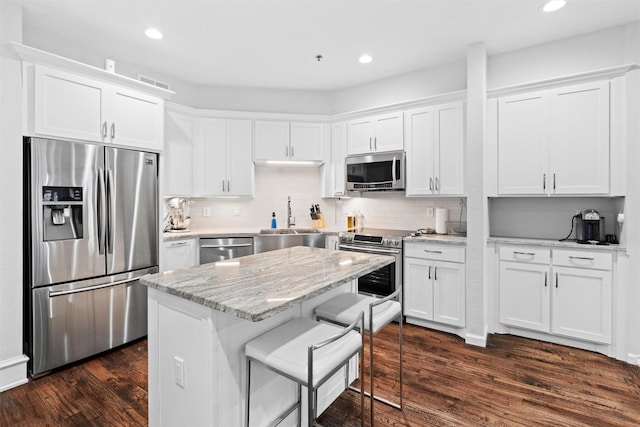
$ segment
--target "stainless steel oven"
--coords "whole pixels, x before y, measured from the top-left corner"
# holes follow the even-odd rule
[[[338,248],[342,250],[387,255],[395,257],[395,262],[359,278],[358,283],[358,289],[360,293],[378,296],[388,296],[402,285],[403,276],[402,269],[403,260],[402,237],[410,235],[411,231],[394,230],[366,229],[359,232],[344,232],[339,235],[340,242]]]

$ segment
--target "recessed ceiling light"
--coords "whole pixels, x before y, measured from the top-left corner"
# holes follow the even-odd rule
[[[156,40],[162,39],[163,38],[163,34],[158,30],[155,28],[147,28],[149,29],[145,30],[145,35],[150,38]]]
[[[556,11],[560,9],[566,5],[566,0],[550,0],[545,3],[542,10],[545,12],[551,12]]]
[[[359,58],[359,62],[362,64],[367,64],[372,62],[373,58],[369,55],[365,55],[367,54],[363,55]]]

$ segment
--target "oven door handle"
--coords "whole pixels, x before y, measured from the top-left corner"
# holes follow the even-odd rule
[[[360,252],[366,252],[376,254],[386,254],[399,255],[401,252],[398,250],[391,249],[375,248],[367,248],[356,246],[339,244],[339,249],[343,249],[352,250]]]

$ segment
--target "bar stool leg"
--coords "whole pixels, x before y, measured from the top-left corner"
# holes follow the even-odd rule
[[[249,427],[250,400],[250,385],[251,365],[251,361],[247,356],[246,367],[246,381],[245,379],[247,397],[246,401],[245,416],[245,427]]]

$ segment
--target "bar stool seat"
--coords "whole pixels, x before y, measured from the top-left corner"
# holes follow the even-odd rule
[[[316,319],[340,325],[346,325],[352,323],[359,313],[364,312],[364,328],[369,334],[370,374],[370,391],[366,394],[371,398],[370,407],[371,427],[374,423],[374,399],[401,410],[403,403],[402,322],[402,304],[394,299],[402,300],[400,288],[390,295],[380,298],[354,293],[346,293],[340,294],[321,304],[315,308]],[[374,396],[374,367],[373,336],[395,319],[399,319],[399,373],[400,395],[399,404],[378,396]],[[351,386],[350,389],[362,393],[362,385],[359,389]]]
[[[251,362],[256,362],[273,371],[298,383],[298,401],[283,413],[274,424],[278,423],[298,408],[298,425],[301,425],[301,385],[308,388],[308,418],[310,427],[317,416],[317,399],[316,390],[337,371],[348,365],[350,359],[358,353],[362,357],[363,343],[363,336],[358,330],[363,327],[363,313],[361,312],[348,327],[344,328],[301,317],[293,319],[257,337],[245,345],[245,353],[247,360],[247,400],[245,424],[249,427]],[[364,427],[364,394],[361,394],[361,422]],[[363,372],[362,360],[360,366],[361,376]]]

